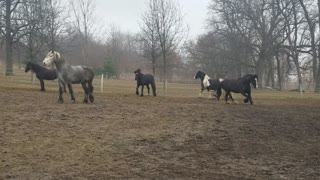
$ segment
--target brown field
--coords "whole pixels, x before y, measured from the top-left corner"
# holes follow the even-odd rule
[[[29,76],[26,85],[14,86],[15,77],[0,77],[0,179],[128,179],[320,179],[320,95],[308,93],[301,97],[298,93],[254,90],[253,95],[254,105],[243,104],[241,96],[235,96],[239,104],[226,104],[222,101],[197,97],[199,85],[169,84],[169,97],[163,97],[160,89],[158,97],[137,97],[134,93],[134,81],[106,81],[103,94],[99,92],[98,79],[95,86],[95,102],[91,104],[81,104],[83,96],[81,89],[76,87],[76,103],[71,103],[69,94],[65,95],[65,104],[57,104],[56,82],[45,92],[40,92],[38,85],[32,89]]]

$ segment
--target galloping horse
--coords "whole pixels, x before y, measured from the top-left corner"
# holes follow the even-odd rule
[[[146,85],[148,90],[148,95],[150,94],[150,90],[149,85],[150,83],[153,91],[153,96],[156,96],[156,88],[155,81],[153,75],[149,74],[143,74],[140,69],[138,69],[134,71],[135,77],[136,82],[137,80],[136,93],[138,95],[139,95],[139,91],[138,90],[139,86],[141,86],[141,92],[140,96],[144,96],[143,95],[144,86]]]
[[[26,64],[25,71],[26,72],[27,72],[31,70],[35,73],[36,73],[36,77],[39,79],[41,87],[40,91],[45,91],[45,87],[44,80],[52,80],[57,79],[57,74],[56,69],[50,69],[48,68],[35,63],[29,62]],[[64,83],[64,92],[66,92],[66,88]]]
[[[43,61],[43,65],[48,65],[54,63],[56,67],[58,76],[59,84],[59,97],[58,102],[63,103],[63,93],[62,88],[63,84],[67,84],[68,86],[69,91],[71,95],[71,99],[74,103],[75,102],[75,98],[73,93],[72,84],[79,84],[81,83],[85,93],[85,96],[83,101],[84,103],[88,103],[88,96],[91,103],[92,102],[94,101],[93,92],[94,86],[93,88],[92,82],[94,77],[94,73],[93,70],[86,66],[81,65],[77,66],[72,66],[67,63],[58,52],[51,50],[47,55]]]
[[[218,86],[223,79],[219,78],[220,79],[212,79],[205,73],[199,70],[194,77],[194,79],[196,79],[200,78],[201,82],[201,85],[200,96],[204,95],[202,94],[205,89],[207,89],[208,93],[211,89],[212,90],[216,91],[218,87]],[[209,97],[211,95],[210,93]]]
[[[244,102],[244,103],[248,103],[246,102],[250,101],[251,106],[253,103],[251,95],[251,88],[250,83],[255,87],[253,88],[258,88],[258,83],[257,85],[258,77],[258,76],[254,74],[248,74],[236,80],[234,79],[226,79],[221,82],[217,90],[217,95],[218,99],[220,99],[221,93],[221,88],[222,88],[226,91],[225,98],[226,103],[230,103],[228,101],[228,96],[234,103],[234,100],[231,94],[231,92],[238,93],[240,93],[245,97]]]

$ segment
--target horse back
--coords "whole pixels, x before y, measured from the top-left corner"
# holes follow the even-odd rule
[[[36,77],[39,79],[48,80],[52,80],[57,79],[58,75],[57,77],[57,73],[55,69],[44,68],[39,71],[35,72],[36,73]]]
[[[208,80],[210,84],[210,87],[209,85],[208,89],[213,90],[217,90],[217,88],[218,88],[220,83],[219,79],[210,79]]]
[[[224,90],[229,91],[235,92],[236,93],[240,93],[244,91],[245,87],[245,85],[237,80],[231,79],[226,79],[221,82],[221,86]]]
[[[64,82],[76,84],[80,83],[84,81],[92,81],[94,77],[94,71],[90,68],[86,66],[82,65],[77,65],[79,66],[67,66],[61,71],[57,73],[60,73],[59,78],[61,78]]]
[[[153,83],[154,83],[154,79],[153,75],[149,74],[140,74],[138,77],[137,81],[138,85],[147,85]]]

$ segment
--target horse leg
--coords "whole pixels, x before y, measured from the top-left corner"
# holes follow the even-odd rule
[[[147,94],[149,97],[150,93],[150,89],[149,85],[149,84],[145,86],[147,86],[148,94]]]
[[[236,100],[235,102],[232,96],[230,91],[229,93],[229,96],[233,103],[238,104],[238,102]]]
[[[89,99],[92,104],[94,102],[94,98],[93,93],[94,88],[92,84],[92,81],[90,81],[88,82],[89,94]]]
[[[59,103],[63,103],[64,99],[63,101],[63,91],[62,86],[63,88],[64,82],[63,84],[60,80],[59,83],[59,97],[58,101]]]
[[[63,83],[63,91],[66,92],[67,92],[66,89],[66,85],[67,84]]]
[[[85,97],[84,98],[83,103],[88,103],[88,98],[89,90],[87,86],[86,85],[87,82],[83,82],[81,83],[85,93]]]
[[[230,104],[229,100],[228,102],[228,97],[230,92],[228,91],[226,91],[225,96],[225,102],[228,104]]]
[[[138,92],[139,85],[137,85],[136,88],[136,95],[139,95],[139,90]]]
[[[141,88],[141,92],[140,96],[145,96],[143,94],[144,86],[143,84]]]
[[[202,97],[203,97],[203,93],[204,89],[201,89],[200,92],[199,96]]]
[[[240,93],[245,97],[244,102],[245,103],[247,103],[249,99],[248,95],[245,93]]]
[[[248,101],[249,99],[251,106],[253,103],[251,95],[251,92],[250,91],[246,94],[248,94]]]
[[[75,102],[75,98],[73,93],[73,89],[71,83],[67,83],[70,95],[71,95],[71,99],[73,103]]]
[[[40,91],[45,91],[44,83],[43,79],[39,79],[41,87]]]
[[[209,90],[211,89],[207,89],[208,93],[208,98],[211,98],[212,96],[212,91]]]

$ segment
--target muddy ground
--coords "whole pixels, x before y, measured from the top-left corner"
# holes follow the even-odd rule
[[[255,104],[251,106],[243,103],[227,105],[222,101],[217,101],[205,98],[191,97],[138,97],[133,94],[99,93],[95,94],[95,104],[85,104],[81,102],[83,95],[79,91],[76,95],[77,102],[72,105],[69,95],[65,95],[65,104],[57,104],[57,92],[53,91],[43,93],[37,90],[6,88],[0,87],[0,179],[183,179],[320,179],[320,102],[319,98],[268,97],[255,95]]]

